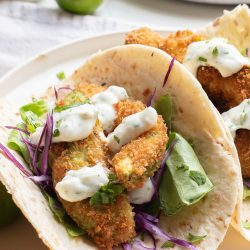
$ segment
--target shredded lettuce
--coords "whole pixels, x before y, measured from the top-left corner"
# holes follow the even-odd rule
[[[162,115],[163,118],[169,130],[171,130],[171,122],[174,112],[174,107],[173,103],[172,98],[169,94],[165,94],[167,95],[162,96],[156,101],[154,106],[158,114]]]
[[[72,237],[77,237],[85,234],[84,230],[77,226],[77,224],[68,216],[66,212],[62,206],[56,199],[46,192],[44,190],[44,195],[48,203],[50,209],[53,213],[55,217],[60,223],[64,225],[66,229],[68,234]]]
[[[180,135],[176,133],[171,133],[169,136],[169,141],[168,145],[170,145],[172,141],[177,139],[176,144],[166,162],[167,167],[163,175],[160,185],[159,192],[160,204],[161,208],[166,215],[173,215],[180,211],[183,207],[191,205],[197,202],[213,189],[213,185],[208,178],[199,161],[193,149],[185,139]]]
[[[48,107],[45,101],[43,100],[39,100],[33,99],[32,103],[27,104],[21,107],[20,107],[19,111],[22,119],[25,123],[27,126],[27,130],[32,133],[35,132],[36,128],[44,125],[43,121],[38,118],[42,116],[42,115],[48,112]]]
[[[61,112],[68,109],[82,105],[90,102],[91,101],[87,98],[85,96],[83,93],[77,90],[73,90],[73,91],[66,95],[61,103],[54,108],[54,111],[57,112]]]
[[[10,149],[14,150],[19,153],[20,153],[22,157],[23,157],[26,162],[29,162],[29,154],[26,146],[22,140],[21,133],[20,131],[12,129],[8,137],[8,144],[7,144]],[[21,123],[16,125],[17,128],[25,129],[25,125]],[[27,139],[27,134],[23,133],[22,134],[23,138]]]

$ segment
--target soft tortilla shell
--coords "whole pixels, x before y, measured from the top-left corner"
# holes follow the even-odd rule
[[[204,241],[199,245],[199,249],[215,250],[223,239],[230,222],[237,200],[239,190],[240,174],[238,164],[234,157],[236,151],[234,145],[225,128],[220,117],[195,78],[180,64],[176,61],[172,70],[166,87],[162,88],[163,81],[171,60],[170,56],[164,52],[157,49],[141,45],[128,45],[118,47],[96,54],[82,67],[77,70],[66,82],[76,86],[81,82],[96,83],[104,83],[111,85],[123,86],[131,97],[146,102],[148,95],[157,86],[156,99],[167,92],[173,96],[176,109],[174,124],[175,130],[179,132],[192,142],[203,166],[210,179],[214,185],[214,189],[201,201],[197,204],[187,208],[174,217],[161,217],[161,226],[175,237],[186,238],[189,232],[198,235],[207,235]],[[14,200],[37,231],[39,236],[50,249],[96,249],[84,238],[69,238],[64,227],[55,220],[45,200],[40,191],[33,182],[23,176],[20,172],[11,162],[1,155],[0,160],[0,178],[12,195]],[[0,125],[15,124],[18,119],[15,115],[7,117],[10,112],[9,104],[2,104]],[[6,145],[7,131],[1,126],[0,135],[0,142]]]

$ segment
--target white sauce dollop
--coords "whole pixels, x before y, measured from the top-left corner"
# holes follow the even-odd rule
[[[226,112],[222,113],[222,118],[223,118],[226,125],[229,129],[233,137],[234,138],[235,138],[236,132],[239,129],[246,129],[250,130],[250,99],[245,99],[244,101],[237,106],[231,109]]]
[[[197,42],[190,44],[186,53],[183,63],[186,67],[192,74],[196,76],[198,67],[201,66],[211,66],[215,68],[220,72],[223,77],[227,77],[232,75],[240,70],[245,65],[249,65],[249,60],[245,57],[232,45],[228,44],[226,40],[221,38],[215,38],[210,40]]]
[[[106,167],[103,167],[100,163],[92,167],[83,167],[78,170],[72,170],[68,171],[63,179],[59,182],[57,184],[55,188],[58,193],[60,197],[67,201],[71,202],[75,202],[83,200],[88,198],[92,196],[99,190],[101,186],[106,185],[109,181],[108,175],[109,171]]]
[[[138,188],[134,190],[129,193],[129,201],[133,204],[142,204],[146,203],[150,201],[154,193],[154,187],[150,178],[147,178],[149,179],[145,182],[143,187],[142,188]]]
[[[157,113],[155,109],[151,107],[148,107],[142,111],[129,116],[128,116],[122,120],[121,124],[118,125],[113,132],[108,135],[107,139],[108,143],[107,144],[111,151],[115,153],[119,151],[123,145],[124,145],[135,139],[145,132],[149,130],[156,125],[157,121]]]
[[[53,128],[54,132],[57,128],[59,132],[58,136],[52,137],[52,143],[61,142],[69,142],[81,140],[87,138],[91,133],[96,123],[97,118],[98,114],[97,110],[94,105],[89,104],[85,104],[76,107],[65,110],[61,112],[55,112],[53,116],[54,120],[54,124]],[[38,127],[34,133],[30,135],[31,140],[34,144],[38,144],[39,139],[40,139],[43,127]]]
[[[128,97],[126,90],[124,88],[116,86],[110,86],[108,89],[100,93],[96,94],[91,97],[91,101],[95,106],[98,110],[98,118],[102,124],[104,130],[108,132],[112,130],[114,122],[117,116],[114,107],[112,106],[120,101],[127,99]]]

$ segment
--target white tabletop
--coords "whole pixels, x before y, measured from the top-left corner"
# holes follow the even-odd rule
[[[137,23],[143,25],[149,25],[158,28],[187,28],[191,29],[200,27],[217,17],[221,15],[224,9],[231,9],[235,7],[232,5],[212,5],[186,2],[182,0],[104,0],[103,5],[97,10],[96,15],[111,18],[130,23]],[[53,1],[49,0],[43,0],[38,4],[53,8],[57,8],[57,4]]]

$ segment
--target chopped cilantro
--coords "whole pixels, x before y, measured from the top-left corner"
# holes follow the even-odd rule
[[[200,186],[206,183],[206,179],[205,175],[200,172],[196,171],[190,171],[189,173],[189,177],[199,185],[197,186]]]
[[[53,137],[57,137],[61,134],[60,133],[59,129],[55,129],[53,133]]]
[[[120,142],[119,136],[118,138],[115,134],[114,137],[114,138],[118,145]]]
[[[240,116],[240,125],[243,125],[245,122],[247,118],[247,112],[246,114],[244,109]]]
[[[243,221],[242,224],[245,229],[250,230],[250,222],[248,221]]]
[[[188,241],[193,244],[197,244],[204,240],[204,237],[205,239],[206,235],[201,236],[197,236],[190,233],[189,234],[187,238]]]
[[[108,204],[112,204],[115,202],[116,198],[116,196],[120,195],[124,190],[124,188],[121,184],[117,184],[110,182],[112,183],[108,183],[108,184],[101,187],[98,192],[97,192],[91,197],[90,201],[90,205],[94,206],[99,205]]]
[[[171,248],[175,246],[175,244],[174,243],[170,241],[168,241],[164,242],[161,246],[161,248]]]
[[[64,80],[66,77],[64,72],[58,72],[60,73],[56,73],[58,74],[56,75],[59,80]]]
[[[177,171],[178,170],[182,170],[185,171],[189,170],[189,166],[188,166],[184,164],[176,166]]]
[[[212,52],[213,56],[218,56],[219,52],[217,47],[215,47]]]
[[[203,57],[199,56],[201,57],[198,57],[198,60],[203,62],[207,62],[207,59]]]

